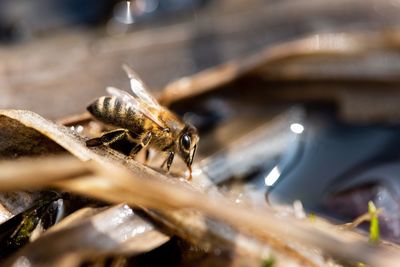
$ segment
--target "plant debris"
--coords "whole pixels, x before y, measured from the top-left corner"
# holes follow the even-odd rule
[[[143,207],[149,215],[181,237],[212,252],[224,243],[234,245],[236,252],[265,258],[265,251],[272,251],[276,257],[278,266],[289,260],[305,266],[324,266],[324,259],[307,249],[318,248],[326,255],[352,262],[361,261],[373,266],[396,266],[399,259],[394,247],[371,247],[365,242],[355,240],[338,227],[327,227],[323,224],[311,223],[307,220],[281,220],[273,210],[238,206],[211,189],[206,195],[196,181],[207,177],[195,174],[193,186],[184,180],[166,176],[147,167],[133,160],[128,160],[121,154],[105,147],[90,149],[84,145],[84,139],[63,126],[56,125],[31,112],[24,111],[2,110],[0,119],[7,117],[6,121],[12,122],[16,129],[30,128],[43,134],[78,158],[64,157],[37,158],[33,160],[2,163],[1,170],[9,170],[0,174],[0,188],[4,190],[21,189],[34,186],[38,188],[50,186],[115,203],[125,202],[136,207]],[[243,232],[244,240],[240,241],[232,236]],[[201,221],[207,218],[208,222],[204,225]],[[16,176],[20,182],[12,182]],[[179,223],[180,232],[174,225]],[[198,211],[193,213],[187,209]]]
[[[380,239],[379,223],[378,216],[378,209],[377,209],[372,201],[369,201],[368,204],[368,212],[370,216],[370,241],[374,243],[377,243]]]

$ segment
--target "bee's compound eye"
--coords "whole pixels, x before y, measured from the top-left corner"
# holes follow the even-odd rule
[[[185,150],[189,150],[191,145],[191,139],[189,135],[185,134],[184,134],[181,139],[181,144],[182,146]]]

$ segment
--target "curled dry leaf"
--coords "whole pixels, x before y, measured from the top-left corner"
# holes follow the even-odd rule
[[[73,213],[59,224],[55,226],[35,241],[25,246],[6,263],[11,265],[20,261],[21,258],[30,263],[30,266],[54,266],[63,261],[67,262],[73,266],[80,266],[72,263],[78,263],[88,257],[98,257],[103,255],[122,254],[133,255],[149,251],[163,244],[170,238],[157,230],[155,226],[146,220],[126,205],[119,205],[104,209],[96,209],[86,208]]]
[[[256,76],[271,80],[319,80],[323,79],[350,80],[370,79],[380,81],[398,81],[398,63],[396,51],[400,48],[400,32],[390,31],[392,32],[346,33],[335,33],[315,34],[292,41],[281,43],[267,47],[251,56],[225,63],[198,73],[189,77],[182,78],[168,84],[162,93],[160,100],[165,103],[170,103],[193,97],[219,88],[247,76]],[[365,61],[371,61],[375,64],[365,64]]]
[[[290,41],[274,44],[261,49],[252,55],[224,63],[216,67],[207,69],[194,75],[179,79],[167,85],[160,96],[160,101],[166,104],[179,104],[186,100],[217,91],[220,95],[229,92],[230,96],[235,95],[239,98],[254,95],[253,103],[262,100],[264,104],[278,101],[317,102],[337,104],[341,117],[348,121],[357,122],[378,122],[399,120],[400,116],[397,104],[400,100],[400,94],[392,88],[397,88],[399,83],[399,63],[400,35],[399,31],[390,31],[342,32],[334,33],[317,33]]]

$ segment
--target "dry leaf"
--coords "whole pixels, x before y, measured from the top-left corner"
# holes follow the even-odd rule
[[[337,258],[353,261],[361,261],[372,266],[396,266],[400,256],[395,248],[373,247],[361,241],[350,241],[344,231],[335,228],[329,229],[302,220],[283,220],[276,217],[272,211],[237,206],[217,194],[204,195],[199,188],[191,188],[188,184],[177,181],[172,181],[160,174],[133,161],[128,162],[118,154],[111,153],[105,149],[99,148],[99,154],[90,155],[94,152],[81,145],[70,146],[81,150],[78,154],[75,150],[75,154],[92,158],[98,164],[75,163],[84,169],[91,168],[94,175],[57,182],[57,185],[80,193],[99,197],[109,201],[118,202],[125,201],[131,204],[157,209],[164,218],[169,219],[163,214],[171,214],[166,209],[177,208],[193,208],[220,220],[228,223],[245,232],[250,233],[255,237],[265,240],[281,253],[285,253],[287,258],[294,255],[296,260],[303,260],[302,264],[313,266],[319,265],[310,258],[302,257],[299,249],[287,244],[286,250],[281,246],[286,242],[293,244],[301,244],[307,247],[319,248],[325,253]],[[40,131],[44,128],[47,136],[52,136],[58,143],[69,144],[75,142],[76,137],[70,134],[63,136],[57,126],[46,121],[30,112],[26,117],[23,112],[13,111],[2,111],[1,113],[18,120],[23,124],[28,124],[32,127],[36,127]],[[120,164],[122,162],[130,168],[122,168]],[[53,137],[63,138],[68,140],[59,140]],[[26,122],[28,117],[31,122]],[[189,227],[191,223],[185,223]],[[221,229],[215,232],[220,233]]]

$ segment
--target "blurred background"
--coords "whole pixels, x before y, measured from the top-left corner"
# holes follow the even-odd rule
[[[243,67],[250,62],[252,67],[240,72],[217,90],[217,94],[176,104],[173,108],[181,114],[189,113],[205,137],[202,145],[204,157],[224,146],[228,139],[237,140],[239,133],[243,135],[278,114],[287,114],[278,131],[259,140],[267,143],[263,161],[243,174],[245,185],[237,195],[244,194],[249,190],[270,204],[290,204],[297,199],[302,202],[307,211],[314,212],[342,222],[352,220],[366,211],[368,200],[374,200],[379,207],[389,211],[381,218],[386,238],[399,242],[400,238],[400,136],[400,94],[398,89],[400,82],[400,1],[396,0],[279,0],[171,0],[97,1],[1,0],[0,5],[0,108],[29,109],[51,119],[84,112],[87,104],[96,97],[104,94],[104,88],[109,85],[127,89],[128,82],[120,66],[125,63],[133,67],[156,94],[173,81],[228,62]],[[228,128],[217,136],[209,129],[228,118],[239,118],[239,128]],[[216,167],[208,161],[204,168],[212,178]],[[248,125],[249,119],[258,118],[258,124]],[[232,184],[225,184],[227,191],[233,190]],[[221,183],[239,174],[233,173]],[[242,158],[235,164],[245,164]],[[259,144],[256,139],[251,149]],[[228,133],[238,133],[228,138]],[[228,166],[234,165],[223,161]],[[222,178],[215,174],[217,180]]]
[[[106,84],[124,88],[124,74],[121,70],[121,61],[132,66],[153,89],[159,90],[172,81],[233,59],[240,59],[259,53],[262,49],[307,36],[328,33],[385,33],[395,29],[399,22],[398,16],[399,6],[395,0],[375,1],[337,1],[333,3],[321,0],[305,1],[242,0],[224,1],[177,0],[159,1],[155,0],[121,1],[49,1],[41,0],[36,2],[3,0],[0,4],[0,86],[2,94],[0,107],[27,108],[53,118],[76,112],[101,93]],[[347,60],[346,75],[360,80],[360,73],[387,77],[396,75],[398,68],[394,61],[387,65],[388,61],[397,57],[396,53],[381,55],[375,48],[373,57],[356,61]],[[309,65],[303,72],[324,71],[334,79],[339,75],[344,75],[344,66],[335,69],[333,59],[323,65],[312,57],[316,64]],[[346,48],[355,49],[343,35],[319,40],[321,44],[334,49]],[[377,67],[371,70],[363,70],[360,66],[367,60]],[[290,71],[291,79],[301,74],[293,63]],[[274,79],[282,75],[282,66],[276,66]],[[373,44],[377,37],[364,37]],[[388,41],[390,35],[386,35],[383,40]],[[354,105],[346,103],[346,108]],[[393,35],[390,41],[396,41]],[[66,104],[60,107],[60,101]]]

